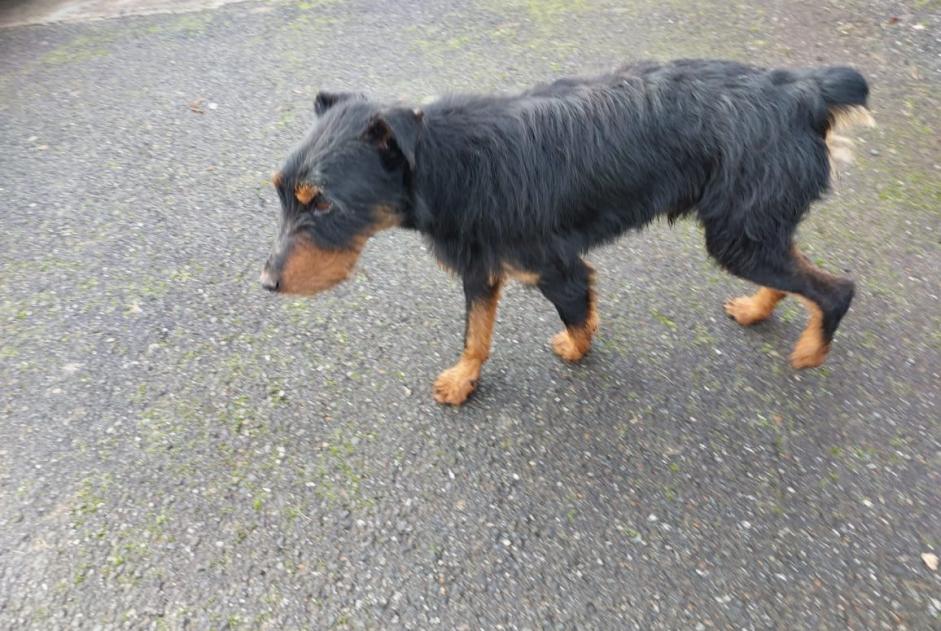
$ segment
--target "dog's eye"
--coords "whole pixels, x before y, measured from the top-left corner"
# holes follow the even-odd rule
[[[332,207],[332,202],[325,197],[321,194],[318,194],[313,201],[312,204],[315,214],[324,214],[330,211]]]

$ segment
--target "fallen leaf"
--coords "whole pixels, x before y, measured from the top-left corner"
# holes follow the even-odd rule
[[[202,106],[206,99],[203,97],[199,97],[193,101],[188,104],[190,110],[195,113],[201,114],[206,113]]]
[[[923,553],[921,557],[923,561],[928,568],[933,571],[937,570],[939,566],[939,560],[938,556],[932,553]]]
[[[888,21],[888,24],[893,25],[891,24],[895,24],[899,22],[899,18],[896,16],[891,16]]]

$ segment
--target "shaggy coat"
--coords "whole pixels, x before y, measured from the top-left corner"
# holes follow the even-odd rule
[[[486,358],[501,281],[512,276],[533,284],[555,305],[566,328],[552,340],[554,351],[573,362],[585,356],[598,323],[590,267],[580,258],[591,249],[664,215],[670,221],[692,214],[704,225],[707,251],[725,269],[762,287],[754,296],[728,301],[726,311],[743,325],[764,320],[786,293],[803,298],[811,319],[791,358],[796,368],[820,365],[852,298],[853,282],[818,271],[796,248],[792,236],[811,205],[829,188],[832,157],[842,156],[846,145],[833,133],[845,122],[868,122],[866,81],[857,71],[842,66],[805,70],[768,70],[725,61],[683,60],[665,64],[639,63],[593,78],[565,78],[513,96],[448,95],[420,109],[380,106],[359,95],[320,93],[315,104],[317,122],[275,177],[283,211],[281,236],[263,274],[263,285],[275,291],[314,293],[346,278],[368,237],[393,224],[425,234],[440,262],[462,276],[467,304],[466,347],[459,363],[439,377],[434,394],[440,402],[459,404],[473,391]]]

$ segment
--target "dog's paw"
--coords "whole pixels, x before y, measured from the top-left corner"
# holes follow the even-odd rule
[[[771,311],[756,304],[756,302],[751,296],[744,296],[727,300],[724,306],[726,313],[738,322],[741,326],[748,326],[762,321],[770,317]]]
[[[457,365],[440,373],[434,384],[434,399],[439,403],[451,405],[461,405],[476,390],[478,377],[461,366]]]
[[[795,346],[790,358],[791,366],[796,369],[814,368],[823,364],[828,354],[830,348],[828,344],[824,344],[817,339],[815,335],[802,335]]]
[[[575,343],[567,330],[564,330],[554,336],[551,340],[552,349],[559,357],[568,362],[576,362],[582,359],[586,354],[588,349],[582,349]]]

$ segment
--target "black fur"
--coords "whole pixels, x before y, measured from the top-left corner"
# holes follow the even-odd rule
[[[852,296],[851,282],[823,276],[802,263],[791,242],[796,226],[830,183],[830,164],[825,140],[835,109],[865,104],[869,87],[854,69],[837,67],[809,70],[768,70],[726,61],[683,60],[670,63],[639,63],[593,78],[567,78],[512,96],[448,96],[417,111],[403,108],[387,109],[354,95],[320,95],[317,100],[318,123],[284,166],[284,175],[295,182],[313,177],[337,206],[328,216],[307,221],[312,239],[336,248],[360,230],[377,204],[393,209],[402,225],[426,234],[438,259],[464,277],[469,301],[508,265],[540,275],[539,288],[556,305],[566,325],[583,318],[590,273],[579,257],[590,249],[664,215],[669,221],[694,214],[704,226],[707,250],[728,271],[756,283],[809,297],[825,311],[827,337],[831,337]]]

